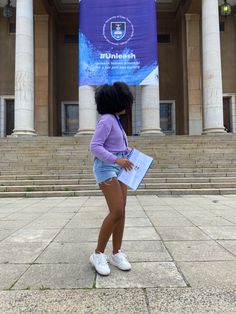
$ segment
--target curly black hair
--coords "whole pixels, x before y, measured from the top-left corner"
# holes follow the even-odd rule
[[[95,99],[97,106],[97,110],[99,114],[113,114],[118,113],[122,111],[131,107],[133,103],[134,98],[127,84],[126,84],[122,82],[116,82],[112,85],[105,84],[100,86],[96,89],[95,95]]]

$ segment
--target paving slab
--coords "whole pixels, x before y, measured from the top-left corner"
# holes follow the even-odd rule
[[[76,217],[72,218],[70,222],[64,227],[67,228],[74,228],[85,229],[100,228],[102,224],[103,220],[106,216],[105,214],[103,217],[97,218],[88,218],[87,216],[87,219],[85,218]]]
[[[62,263],[75,264],[79,263],[80,264],[88,264],[89,262],[89,257],[94,251],[96,247],[96,242],[83,243],[65,242],[52,242],[54,243],[50,243],[47,247],[35,262],[36,263],[40,263],[57,264]]]
[[[2,221],[8,220],[9,221],[15,221],[22,220],[26,222],[29,222],[34,220],[35,219],[39,218],[42,214],[40,213],[22,213],[21,211],[17,211],[17,212],[11,214],[6,217],[1,218],[1,215],[0,217]]]
[[[218,243],[230,252],[236,256],[236,240],[220,240],[222,241],[217,241]]]
[[[185,217],[189,219],[191,219],[192,216],[206,217],[210,218],[214,218],[216,216],[210,211],[209,211],[202,209],[193,210],[191,209],[179,209],[178,212],[179,213]]]
[[[191,287],[207,287],[211,286],[218,287],[225,287],[236,288],[236,261],[217,261],[199,262],[193,261],[195,262],[177,262],[177,264],[184,276],[189,283]]]
[[[88,206],[86,205],[82,207],[82,209],[81,207],[79,211],[80,213],[84,212],[88,213],[87,212],[91,213],[90,212],[104,213],[105,215],[108,211],[108,209],[106,205],[102,206],[101,205],[99,206]]]
[[[127,255],[130,262],[134,262],[163,261],[173,261],[172,257],[170,255],[166,249],[162,241],[123,241],[123,245],[122,247]]]
[[[209,235],[212,239],[223,240],[227,240],[231,239],[232,240],[236,240],[236,225],[232,225],[234,226],[200,226],[201,229]]]
[[[167,205],[164,199],[162,198],[157,197],[159,196],[153,195],[155,196],[149,195],[148,197],[144,195],[141,195],[137,196],[137,198],[139,202],[142,206],[151,205],[151,206],[156,205]]]
[[[18,243],[33,242],[50,242],[57,234],[60,230],[61,229],[19,229],[21,230],[17,231],[10,236],[6,239],[5,238],[4,242],[14,242]]]
[[[73,217],[74,217],[75,214],[73,213],[58,213],[54,214],[56,213],[46,212],[48,213],[44,213],[40,218],[40,220],[56,220],[54,219],[68,221]]]
[[[149,313],[145,294],[142,289],[85,289],[87,290],[81,289],[77,290],[35,291],[20,291],[0,292],[0,312],[6,314],[33,313],[37,314],[52,313],[65,313],[102,314],[106,313],[123,314],[128,314],[126,313],[135,314],[140,313],[145,314]]]
[[[9,236],[15,232],[14,229],[4,229],[0,230],[0,241],[4,240],[5,239]]]
[[[146,215],[150,218],[155,219],[157,219],[161,217],[170,217],[170,218],[174,217],[183,218],[183,215],[176,211],[177,210],[171,209],[168,209],[164,210],[160,210],[156,211],[152,210],[145,210]]]
[[[111,274],[107,277],[97,275],[96,280],[96,288],[131,288],[138,287],[136,288],[159,287],[185,287],[186,283],[173,262],[146,262],[144,263],[133,263],[130,271],[126,272],[119,270],[111,265]]]
[[[160,226],[172,226],[170,227],[179,226],[193,226],[193,225],[189,220],[184,217],[149,217],[153,225],[157,227]]]
[[[99,196],[97,197],[89,197],[84,204],[84,206],[89,207],[105,207],[107,206],[104,197],[99,197]]]
[[[207,241],[164,241],[165,245],[173,257],[175,261],[210,261],[217,260],[215,261],[222,260],[226,261],[229,260],[236,260],[234,255],[230,253],[220,245],[214,241],[210,241],[206,240]]]
[[[80,208],[80,206],[72,205],[59,205],[61,206],[57,206],[50,209],[47,213],[74,213],[74,214],[79,212]]]
[[[236,215],[236,209],[234,208],[229,208],[225,209],[215,209],[211,210],[211,213],[215,215],[216,216],[224,217],[233,216],[235,217]]]
[[[37,264],[31,265],[28,269],[12,288],[13,289],[28,289],[35,290],[52,289],[64,289],[87,288],[92,288],[94,283],[95,273],[91,268],[91,266],[87,263],[82,263],[80,264]]]
[[[42,214],[47,212],[51,210],[55,205],[53,206],[54,205],[48,206],[46,206],[42,204],[41,205],[29,206],[28,206],[20,211],[22,212],[20,213],[42,213]]]
[[[7,213],[0,213],[0,219],[3,220],[3,218],[4,218],[10,215],[8,214],[10,213],[5,212]]]
[[[210,240],[211,238],[198,228],[196,227],[159,227],[158,225],[157,230],[163,241],[164,240]]]
[[[152,211],[156,212],[161,211],[168,211],[168,210],[173,212],[173,208],[172,207],[167,205],[168,204],[163,204],[159,205],[144,205],[142,206],[145,211]]]
[[[73,220],[77,220],[78,221],[88,219],[88,218],[93,219],[99,219],[101,220],[105,218],[108,213],[108,209],[107,211],[97,211],[95,208],[95,210],[87,212],[88,211],[80,211],[73,216]]]
[[[0,229],[12,229],[16,230],[21,228],[25,226],[30,222],[28,221],[29,222],[22,220],[0,220]]]
[[[36,258],[41,254],[47,245],[47,243],[45,242],[16,242],[10,243],[6,241],[2,241],[0,244],[0,264],[13,263],[18,263],[16,264],[25,263],[33,263]]]
[[[56,237],[53,241],[60,242],[96,242],[98,238],[100,228],[86,229],[72,228],[62,229],[61,231]]]
[[[20,277],[27,269],[31,265],[23,264],[19,265],[13,264],[0,264],[0,289],[3,290],[5,289],[6,290],[11,288]],[[1,308],[1,301],[0,303],[0,310]]]
[[[213,217],[194,216],[193,216],[187,218],[195,225],[198,226],[221,226],[234,225],[234,223],[225,218],[213,216]]]
[[[132,241],[133,240],[137,241],[146,240],[160,240],[160,238],[156,231],[153,227],[126,227],[124,231],[124,240],[128,240]]]
[[[172,206],[170,206],[176,210],[176,211],[181,212],[187,212],[198,211],[202,212],[203,210],[204,209],[200,206],[201,202],[197,201],[196,202],[192,199],[191,198],[191,202],[184,204],[180,205],[176,204],[172,204]],[[208,212],[207,213],[208,215]]]
[[[21,207],[18,208],[15,204],[11,204],[10,206],[8,205],[2,205],[2,207],[0,209],[0,213],[3,214],[7,214],[5,213],[9,214],[17,212],[24,209],[21,209]]]
[[[230,222],[231,223],[236,224],[236,216],[224,216],[224,219]]]
[[[42,218],[33,221],[26,225],[24,229],[35,229],[33,230],[40,229],[60,229],[66,226],[69,220],[68,220],[57,218],[56,215],[54,220],[50,219],[52,220],[40,219]]]
[[[149,288],[147,290],[147,296],[149,305],[149,309],[150,313],[155,314],[163,313],[182,314],[188,314],[190,313],[195,314],[218,313],[220,314],[225,313],[236,313],[236,289],[231,288],[219,287],[205,287],[201,288],[165,288],[161,289]]]

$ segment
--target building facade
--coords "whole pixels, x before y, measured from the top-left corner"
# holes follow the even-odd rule
[[[219,0],[158,0],[157,5],[158,39],[157,37],[160,82],[158,88],[154,86],[130,86],[136,98],[133,107],[122,119],[128,134],[133,135],[165,134],[196,135],[215,133],[225,133],[225,128],[232,133],[236,132],[236,0],[227,0],[232,7],[232,13],[226,18],[219,14],[219,6],[225,1]],[[78,0],[16,0],[10,2],[13,8],[12,17],[6,18],[3,12],[8,0],[0,0],[0,136],[4,137],[8,135],[68,136],[92,134],[98,118],[94,101],[94,87],[88,86],[78,87]]]

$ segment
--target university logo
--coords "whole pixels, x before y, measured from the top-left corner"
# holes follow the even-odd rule
[[[130,41],[134,34],[134,27],[132,23],[128,17],[125,17],[120,15],[118,16],[113,16],[106,20],[103,26],[103,35],[105,39],[108,43],[116,46],[123,45],[127,44]]]
[[[111,22],[110,24],[111,32],[111,36],[117,41],[121,41],[119,40],[123,39],[126,34],[126,22]]]

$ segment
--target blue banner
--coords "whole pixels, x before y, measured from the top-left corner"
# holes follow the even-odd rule
[[[80,0],[79,47],[79,82],[80,86],[87,85],[99,85],[107,83],[111,84],[116,81],[122,81],[130,85],[158,85],[158,80],[157,34],[156,11],[156,4],[155,0],[118,0],[114,1],[108,0]]]

